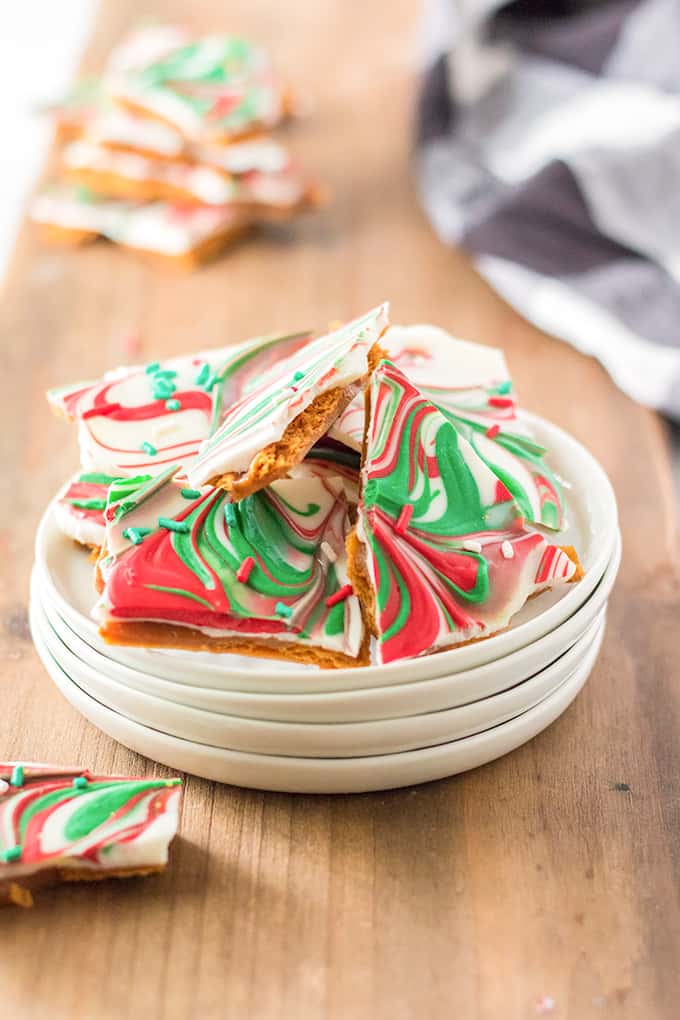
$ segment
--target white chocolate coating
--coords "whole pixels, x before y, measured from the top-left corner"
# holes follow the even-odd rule
[[[388,307],[386,303],[328,335],[315,340],[277,366],[248,394],[226,413],[219,430],[202,445],[199,457],[187,470],[191,484],[199,486],[224,473],[246,471],[255,455],[266,446],[281,439],[288,425],[310,405],[315,398],[332,389],[349,387],[363,378],[368,370],[368,353],[388,324]]]

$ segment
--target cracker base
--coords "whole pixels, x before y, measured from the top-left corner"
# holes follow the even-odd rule
[[[230,653],[256,657],[292,661],[328,669],[366,666],[370,664],[369,636],[366,634],[356,659],[341,652],[335,652],[315,646],[307,646],[290,641],[253,637],[211,637],[189,627],[182,627],[167,623],[130,621],[126,622],[110,621],[100,628],[100,634],[107,643],[139,647],[158,647],[217,653]]]

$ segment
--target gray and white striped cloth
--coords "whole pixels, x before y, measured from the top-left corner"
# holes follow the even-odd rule
[[[470,249],[482,274],[531,322],[599,359],[620,387],[638,400],[680,420],[680,0],[514,0],[431,0],[425,25],[427,67],[419,110],[418,175],[423,204],[442,240]]]

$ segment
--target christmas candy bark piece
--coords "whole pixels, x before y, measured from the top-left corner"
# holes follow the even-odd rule
[[[280,142],[265,136],[258,136],[225,146],[212,143],[191,143],[170,126],[114,108],[104,109],[89,122],[80,136],[83,140],[112,152],[129,153],[145,157],[149,160],[201,164],[212,167],[226,175],[239,175],[254,171],[266,174],[279,174],[294,167],[292,157]]]
[[[94,548],[102,547],[105,537],[105,519],[104,515],[109,487],[116,481],[115,476],[99,472],[84,472],[74,476],[64,487],[55,502],[55,510],[57,525],[63,534],[81,544]]]
[[[411,327],[390,326],[382,342],[391,359],[418,387],[426,398],[439,406],[516,499],[524,516],[530,521],[557,530],[564,525],[564,500],[561,483],[545,462],[546,450],[534,440],[528,427],[518,416],[509,373],[502,351],[458,339],[434,326],[419,325]],[[364,401],[360,398],[352,402],[332,428],[331,435],[356,450],[361,450],[364,431]]]
[[[384,304],[365,315],[314,341],[276,366],[259,384],[227,411],[218,431],[202,444],[199,458],[189,466],[188,472],[191,484],[200,485],[209,482],[229,490],[235,499],[240,499],[286,475],[307,453],[364,385],[380,352],[378,341],[387,325],[388,305]]]
[[[147,256],[180,269],[192,269],[218,255],[228,245],[243,236],[255,223],[249,207],[192,205],[163,201],[144,203],[98,197],[87,189],[70,185],[54,185],[36,196],[30,211],[31,219],[39,226],[43,241],[50,244],[80,245],[102,237],[140,255]]]
[[[305,181],[292,163],[277,172],[252,170],[234,175],[214,166],[185,161],[163,161],[135,153],[115,151],[87,140],[81,140],[68,145],[62,156],[64,175],[70,181],[103,197],[147,202],[161,200],[211,206],[235,206],[248,209],[260,218],[293,216],[312,206],[317,200],[315,189]]]
[[[350,578],[365,605],[377,638],[380,663],[426,654],[492,634],[505,628],[530,595],[581,576],[575,551],[550,544],[543,535],[526,524],[513,497],[444,414],[421,393],[395,365],[386,360],[379,365],[369,383],[370,407],[357,527],[349,540]]]
[[[46,108],[56,121],[60,137],[70,139],[87,134],[95,140],[104,139],[111,133],[113,142],[121,141],[126,148],[173,157],[187,151],[187,133],[200,138],[216,136],[222,142],[271,126],[289,111],[290,98],[274,77],[266,55],[246,42],[222,36],[195,40],[187,28],[173,25],[154,25],[135,30],[113,49],[100,78],[81,79],[60,101]],[[129,117],[137,122],[124,124],[121,117]],[[101,122],[107,118],[111,120],[102,129]]]
[[[274,126],[285,117],[290,105],[289,96],[275,76],[265,52],[237,37],[212,35],[190,41],[140,68],[124,70],[109,77],[109,86],[113,98],[125,108],[171,125],[190,140],[228,142]]]
[[[303,346],[309,335],[304,333],[283,337],[258,337],[239,344],[143,365],[123,367],[107,373],[100,380],[73,384],[48,391],[48,401],[55,412],[77,423],[82,466],[88,470],[105,472],[118,477],[158,473],[174,463],[183,468],[196,456],[201,442],[217,428],[225,409],[239,399],[261,373],[269,370],[279,357],[284,357]]]
[[[175,129],[165,124],[115,108],[103,110],[87,124],[86,138],[89,142],[112,151],[133,153],[154,160],[200,164],[212,167],[226,175],[242,175],[253,171],[276,175],[293,168],[293,162],[286,148],[274,139],[264,136],[253,137],[227,145],[189,142]]]
[[[146,875],[162,871],[167,863],[169,845],[177,830],[181,781],[95,775],[79,768],[27,763],[0,763],[0,905],[11,903],[27,907],[33,904],[32,892],[44,886],[62,882],[85,881]]]
[[[125,518],[127,530],[135,536],[135,544],[99,561],[100,598],[95,611],[103,638],[112,643],[226,652],[285,659],[327,667],[364,665],[368,662],[368,642],[358,601],[347,578],[345,541],[350,525],[343,480],[309,471],[290,479],[281,480],[234,505],[223,490],[209,487],[196,494],[167,482],[165,492],[158,489],[146,506],[130,511]],[[152,531],[137,526],[143,512],[148,515],[150,505],[162,510]]]
[[[186,141],[181,134],[171,127],[160,122],[132,114],[116,107],[109,108],[104,105],[96,116],[92,118],[79,137],[97,146],[101,146],[114,152],[127,152],[159,160],[184,160],[188,154]]]
[[[537,524],[560,529],[564,523],[564,499],[561,482],[545,463],[545,449],[536,443],[525,423],[518,416],[509,369],[502,351],[458,339],[433,325],[389,326],[382,343],[389,356],[416,384],[424,396],[445,411],[482,459],[505,484],[517,501],[525,517]],[[331,428],[331,435],[356,450],[361,450],[364,432],[364,402],[356,399]]]

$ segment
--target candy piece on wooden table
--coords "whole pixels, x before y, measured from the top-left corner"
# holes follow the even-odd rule
[[[63,534],[81,544],[95,549],[101,547],[105,539],[105,519],[104,515],[109,488],[117,477],[101,472],[83,472],[73,476],[62,489],[55,502],[55,513],[57,525]]]
[[[33,905],[33,893],[46,886],[63,882],[86,881],[147,875],[164,870],[167,863],[169,845],[176,833],[181,792],[181,780],[97,775],[81,768],[29,763],[0,762],[0,904]]]
[[[38,226],[43,242],[50,244],[78,245],[102,237],[132,252],[179,269],[193,269],[220,254],[225,247],[242,237],[256,222],[249,207],[192,205],[163,201],[145,203],[116,199],[99,198],[88,189],[67,184],[56,184],[39,193],[30,207],[30,218]]]
[[[99,112],[91,112],[79,133],[71,132],[74,141],[80,138],[95,146],[112,152],[129,153],[145,157],[150,160],[200,164],[219,170],[225,175],[241,175],[254,171],[264,174],[277,175],[295,168],[288,150],[278,141],[267,136],[257,136],[227,145],[188,141],[173,127],[102,103]]]
[[[431,325],[389,326],[382,342],[391,359],[418,387],[427,398],[441,408],[484,461],[511,492],[528,520],[558,530],[564,522],[563,484],[548,467],[545,460],[546,450],[534,440],[529,428],[517,413],[510,376],[503,353],[497,349],[460,340]],[[363,398],[358,398],[348,407],[331,429],[331,436],[357,450],[361,450],[365,419]]]
[[[103,637],[111,643],[228,652],[292,660],[327,667],[362,665],[368,662],[368,639],[357,597],[345,597],[335,605],[325,601],[348,584],[345,542],[351,524],[342,480],[301,469],[295,478],[281,480],[235,504],[224,490],[207,487],[197,499],[187,498],[172,480],[125,519],[133,525],[138,514],[162,506],[164,512],[141,543],[126,546],[116,555],[105,555],[98,564],[101,599],[94,611]]]
[[[200,443],[218,427],[224,412],[255,384],[256,379],[280,359],[299,349],[308,340],[308,334],[303,333],[280,337],[257,337],[239,344],[141,365],[125,366],[106,373],[100,380],[73,384],[48,391],[48,400],[55,413],[77,423],[82,467],[88,470],[105,472],[117,476],[156,475],[171,465],[186,466],[197,454]]]
[[[260,219],[275,215],[279,218],[291,217],[313,206],[316,201],[317,190],[304,180],[293,164],[274,172],[254,168],[238,174],[230,174],[217,167],[192,161],[172,161],[155,159],[138,153],[115,151],[87,139],[68,144],[62,155],[62,168],[66,179],[103,197],[145,202],[164,201],[224,207],[231,206],[248,209]]]
[[[384,663],[425,654],[491,635],[506,627],[531,595],[578,578],[581,572],[575,551],[554,545],[526,523],[514,498],[448,418],[390,361],[385,360],[376,368],[368,387],[370,406],[357,526],[349,540],[349,578],[363,603],[377,640],[379,661]]]
[[[221,426],[201,447],[200,456],[187,468],[191,484],[200,485],[208,482],[226,488],[237,500],[287,475],[327,431],[339,414],[363,388],[380,351],[378,342],[387,325],[388,305],[384,304],[326,336],[320,337],[275,366],[255,387],[225,413]]]
[[[107,78],[109,90],[114,100],[125,108],[171,125],[192,141],[215,141],[226,143],[272,127],[285,118],[291,106],[289,93],[274,73],[268,58],[263,50],[241,38],[225,35],[209,35],[190,39],[155,58],[148,58],[143,66],[137,61],[112,60]]]

